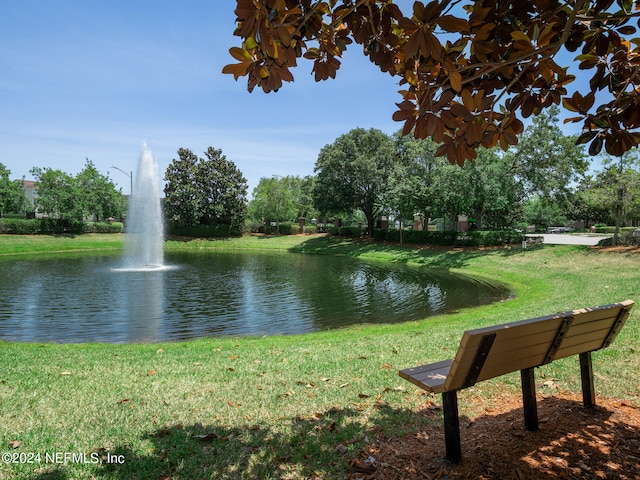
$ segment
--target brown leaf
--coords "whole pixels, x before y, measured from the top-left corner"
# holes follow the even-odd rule
[[[153,369],[152,369],[147,372],[147,376],[152,376],[156,375],[156,371]]]
[[[470,29],[469,23],[467,20],[456,17],[452,15],[445,15],[438,18],[437,22],[440,27],[447,31],[452,32],[468,32]]]
[[[233,74],[235,80],[242,76],[246,75],[249,69],[250,63],[246,63],[242,63],[234,64],[229,64],[223,67],[222,73],[227,74]]]
[[[11,448],[16,449],[21,446],[22,442],[19,440],[13,440],[8,442],[8,444]]]
[[[462,89],[462,77],[460,73],[456,70],[452,70],[448,72],[449,79],[451,86],[455,91],[460,92]]]

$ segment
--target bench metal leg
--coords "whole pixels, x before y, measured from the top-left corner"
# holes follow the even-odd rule
[[[525,428],[530,431],[534,431],[538,430],[538,419],[537,404],[535,386],[535,379],[534,368],[530,368],[521,370],[521,377],[523,400],[524,414]]]
[[[584,406],[595,406],[595,391],[593,378],[593,374],[591,352],[587,352],[579,354],[580,367],[581,371],[581,377],[583,396],[583,400]]]
[[[446,458],[453,463],[460,463],[462,456],[461,451],[457,394],[457,390],[442,393],[446,452]]]

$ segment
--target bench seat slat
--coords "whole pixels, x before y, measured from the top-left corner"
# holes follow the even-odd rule
[[[431,364],[419,366],[399,371],[400,376],[405,379],[429,392],[440,393],[444,391],[444,383],[452,364],[452,360],[445,360]]]

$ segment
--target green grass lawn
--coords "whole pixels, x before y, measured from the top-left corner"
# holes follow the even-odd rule
[[[249,237],[227,240],[167,241],[166,250],[240,249],[283,250],[298,254],[341,255],[392,262],[405,262],[499,280],[513,287],[513,298],[501,303],[459,311],[405,324],[356,327],[304,335],[255,338],[229,337],[160,344],[28,344],[0,342],[0,452],[8,452],[25,463],[0,463],[0,479],[218,479],[340,479],[366,440],[380,430],[393,437],[440,419],[424,412],[429,402],[441,402],[398,377],[398,369],[452,357],[464,329],[640,297],[639,254],[607,252],[576,246],[541,246],[524,251],[519,248],[476,250],[421,249],[311,236],[283,237]],[[593,354],[597,396],[615,397],[640,407],[638,306],[612,347]],[[48,255],[73,250],[121,251],[122,235],[89,235],[74,237],[0,237],[0,255]],[[535,370],[542,383],[552,378],[555,389],[539,388],[541,395],[581,391],[577,358],[565,358]],[[460,392],[460,414],[469,418],[480,413],[472,398],[490,398],[498,392],[519,392],[519,374],[511,374]]]

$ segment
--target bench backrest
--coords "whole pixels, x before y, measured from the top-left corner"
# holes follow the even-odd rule
[[[571,311],[548,316],[499,325],[465,332],[444,385],[446,391],[469,387],[477,382],[513,372],[542,365],[556,359],[600,349],[608,346],[615,338],[627,319],[634,302],[628,301],[608,305]]]

